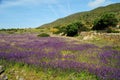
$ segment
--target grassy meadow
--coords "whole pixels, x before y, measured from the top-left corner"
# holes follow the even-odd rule
[[[107,37],[103,35],[102,36],[95,36],[91,38],[86,38],[88,39],[84,40],[84,36],[70,37],[63,37],[59,36],[51,35],[51,37],[40,37],[36,35],[38,34],[28,33],[19,34],[17,33],[13,34],[1,33],[0,36],[0,65],[4,66],[5,70],[4,74],[6,74],[8,78],[8,80],[119,80],[120,78],[120,39],[115,37],[116,38]],[[116,36],[120,38],[120,35]]]

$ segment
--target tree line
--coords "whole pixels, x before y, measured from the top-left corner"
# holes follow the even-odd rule
[[[82,22],[75,22],[66,26],[67,27],[55,27],[59,29],[58,30],[57,33],[61,33],[62,32],[68,36],[74,36],[78,35],[81,31],[86,31],[93,30],[100,31],[104,30],[108,32],[112,32],[112,28],[115,28],[118,23],[118,21],[114,13],[106,13],[101,16],[101,17],[94,20],[93,25],[91,29],[86,27],[85,26]]]

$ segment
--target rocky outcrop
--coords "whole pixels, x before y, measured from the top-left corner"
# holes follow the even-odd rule
[[[0,76],[3,72],[4,73],[5,70],[4,70],[3,66],[0,65]]]
[[[6,74],[4,73],[5,71],[4,67],[0,65],[0,80],[8,80],[8,78]]]

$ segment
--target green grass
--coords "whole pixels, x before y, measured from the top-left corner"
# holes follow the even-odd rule
[[[25,64],[19,63],[10,62],[2,60],[0,60],[0,65],[4,65],[5,69],[5,73],[8,77],[9,80],[18,80],[20,78],[24,78],[24,80],[99,80],[96,76],[87,72],[77,72],[70,70],[62,71],[64,70],[54,69],[49,69],[51,68],[44,69],[39,67],[31,66]]]
[[[87,51],[83,51],[79,56],[78,54],[79,58],[78,56],[76,60],[77,61],[90,64],[99,64],[100,62],[97,56],[99,55],[96,53],[88,53]]]

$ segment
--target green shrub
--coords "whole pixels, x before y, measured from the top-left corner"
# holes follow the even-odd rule
[[[67,36],[75,36],[79,34],[77,33],[80,33],[82,31],[87,31],[89,30],[85,27],[84,26],[81,22],[74,22],[74,23],[67,25],[67,26],[64,31],[65,34],[67,34]]]
[[[40,37],[49,37],[50,35],[46,33],[42,33],[36,36]]]
[[[106,13],[108,14],[104,14],[99,18],[101,19],[97,19],[94,21],[94,25],[92,29],[95,30],[103,30],[110,27],[115,27],[117,25],[118,21],[116,17],[115,18],[115,14],[111,13]]]
[[[67,36],[74,36],[78,34],[78,27],[76,25],[72,24],[71,24],[67,26],[65,32],[66,35],[67,33]]]

